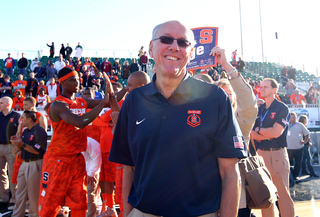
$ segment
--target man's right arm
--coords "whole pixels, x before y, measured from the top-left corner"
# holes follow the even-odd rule
[[[136,167],[132,166],[125,165],[124,167],[123,176],[123,187],[122,191],[123,197],[124,217],[127,217],[133,208],[128,202],[128,198],[131,187],[133,180],[134,168]]]
[[[67,104],[64,102],[58,101],[54,101],[51,106],[50,112],[52,120],[55,122],[62,120],[69,124],[77,127],[81,129],[85,127],[90,123],[98,116],[100,112],[105,106],[105,102],[103,99],[98,105],[89,112],[84,114],[80,116],[74,113],[69,109]]]

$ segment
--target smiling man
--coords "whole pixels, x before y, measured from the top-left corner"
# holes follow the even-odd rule
[[[237,167],[237,158],[245,157],[244,144],[240,130],[233,113],[229,98],[222,89],[214,85],[202,82],[189,76],[186,70],[186,65],[190,60],[195,38],[191,30],[178,21],[168,21],[155,27],[149,49],[149,55],[155,60],[156,72],[151,83],[139,88],[134,89],[127,97],[120,112],[110,154],[109,161],[125,164],[123,180],[124,216],[134,217],[151,216],[195,216],[216,217],[220,209],[220,217],[236,217],[239,199],[239,173]]]

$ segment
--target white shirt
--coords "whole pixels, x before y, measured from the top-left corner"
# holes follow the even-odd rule
[[[34,71],[35,68],[39,66],[38,65],[39,61],[37,61],[33,60],[31,63],[30,67],[31,71]]]
[[[102,163],[101,155],[100,144],[95,140],[90,137],[87,137],[87,149],[84,153],[83,151],[82,153],[85,159],[86,165],[87,176],[93,177],[98,173],[100,172],[101,163]]]
[[[55,62],[55,66],[54,66],[58,73],[62,68],[66,67],[65,66],[65,63],[62,61],[60,62],[59,60]]]

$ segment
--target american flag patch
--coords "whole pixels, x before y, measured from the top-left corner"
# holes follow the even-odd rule
[[[236,148],[244,148],[244,143],[242,137],[238,136],[234,136],[233,139],[235,149]]]
[[[38,144],[37,143],[34,147],[38,149],[40,149],[42,147]]]
[[[287,122],[283,117],[282,122],[285,126],[287,123]]]

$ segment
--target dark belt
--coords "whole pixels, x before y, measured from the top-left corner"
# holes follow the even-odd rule
[[[274,151],[282,149],[284,147],[277,147],[273,148],[263,148],[265,149],[259,148],[260,149],[264,151]]]
[[[30,162],[40,160],[43,158],[33,158],[31,159],[24,159],[25,162]]]

